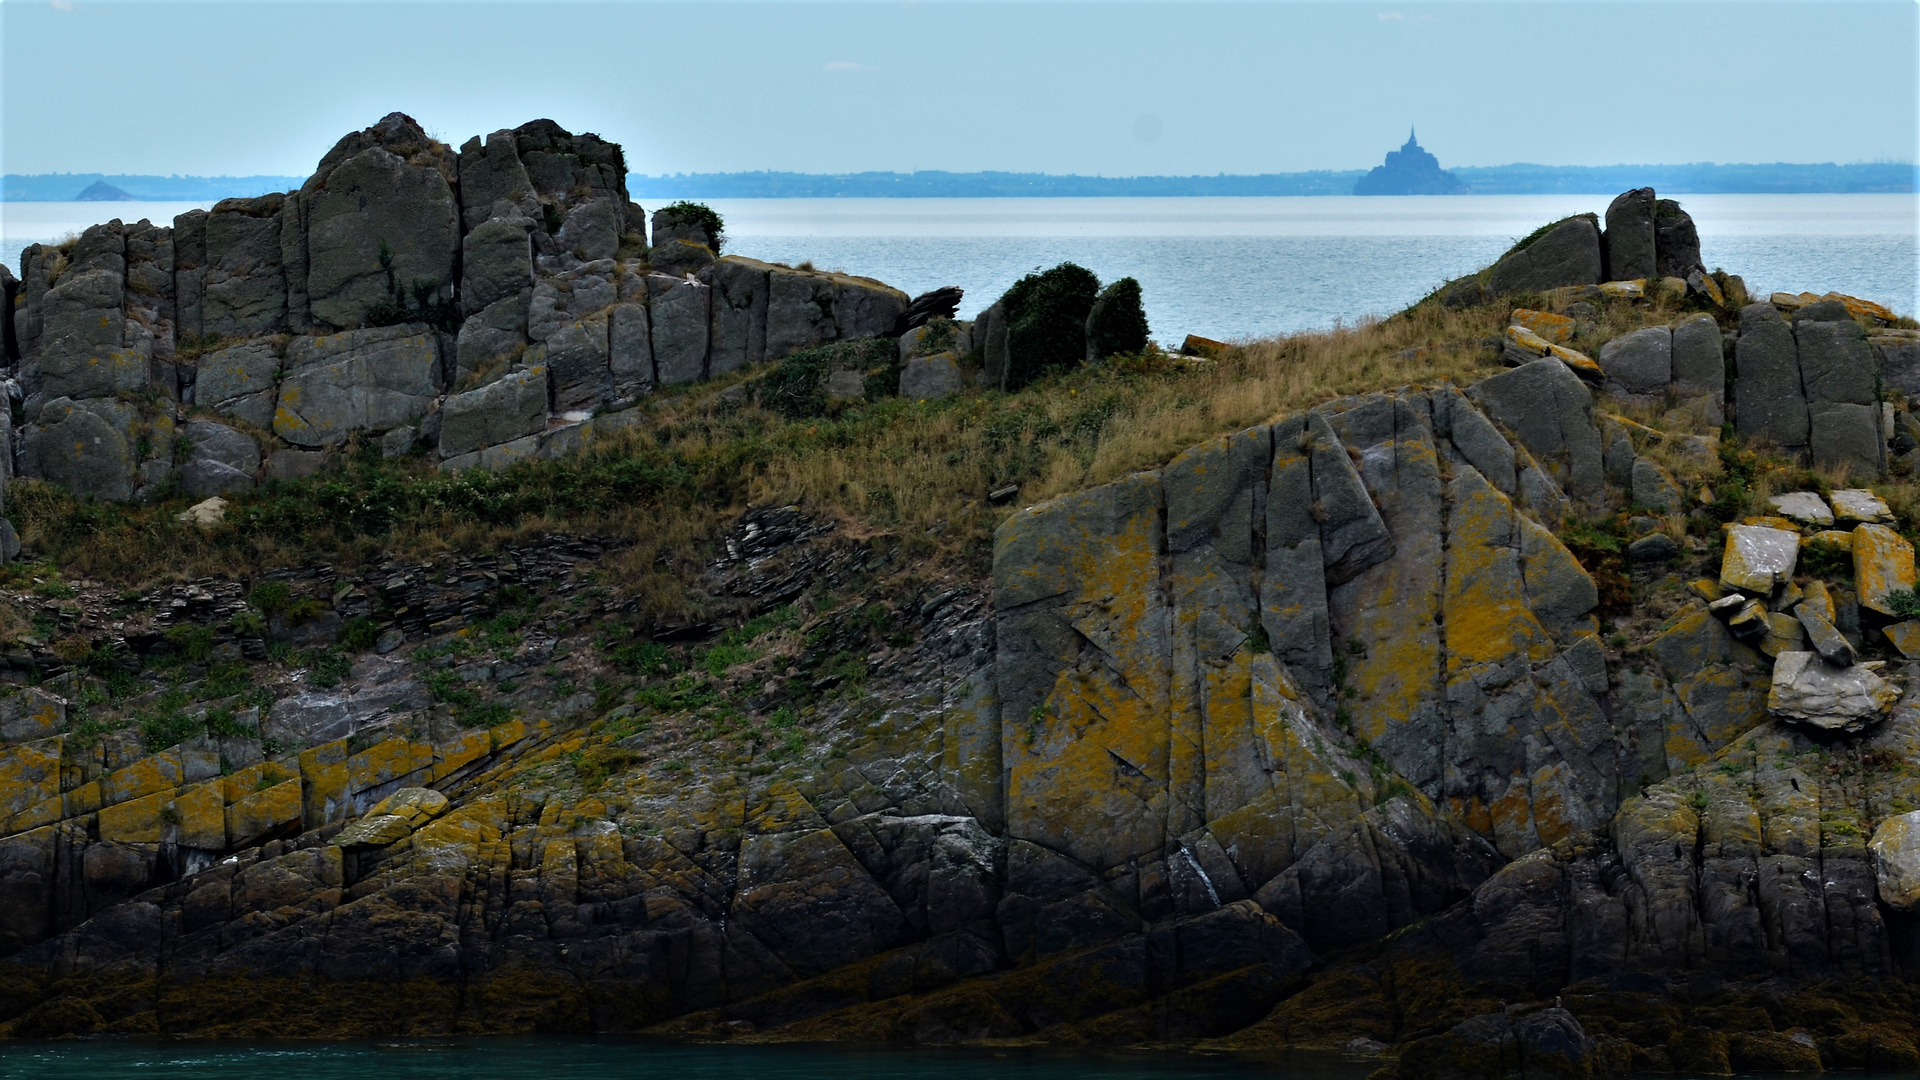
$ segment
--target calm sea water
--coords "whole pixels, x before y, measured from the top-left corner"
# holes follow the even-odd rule
[[[1538,225],[1572,213],[1605,210],[1607,195],[1542,196],[1007,199],[754,199],[713,201],[728,223],[728,250],[758,258],[863,273],[913,293],[952,284],[967,290],[962,312],[971,316],[1025,273],[1071,259],[1107,280],[1131,275],[1141,280],[1155,337],[1174,342],[1189,333],[1234,340],[1333,325],[1398,310],[1448,279],[1484,266]],[[1874,299],[1908,315],[1920,310],[1920,200],[1911,195],[1693,195],[1681,199],[1698,224],[1706,263],[1742,275],[1757,292],[1836,290]],[[168,221],[193,203],[0,203],[0,256],[15,268],[25,243],[55,239],[111,217]]]
[[[108,1040],[0,1046],[0,1078],[7,1080],[124,1080],[131,1076],[197,1080],[371,1080],[413,1080],[654,1080],[659,1077],[692,1080],[1051,1080],[1065,1075],[1080,1080],[1362,1080],[1377,1063],[1325,1055],[1299,1055],[1259,1060],[1171,1053],[1014,1050],[860,1049],[801,1046],[688,1046],[613,1039],[480,1039],[321,1043],[223,1043]]]

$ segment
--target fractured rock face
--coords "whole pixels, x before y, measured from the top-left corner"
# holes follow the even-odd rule
[[[272,428],[280,437],[301,447],[339,446],[355,431],[384,431],[418,422],[440,391],[437,341],[433,334],[420,327],[397,326],[356,331],[316,338],[296,338],[289,348],[287,360],[289,372],[281,384]]]
[[[1865,666],[1835,667],[1813,652],[1782,652],[1776,659],[1768,705],[1769,712],[1781,719],[1827,730],[1856,732],[1879,720],[1899,696],[1898,690]]]
[[[1807,447],[1809,426],[1806,400],[1802,389],[1800,365],[1792,330],[1771,303],[1754,303],[1742,309],[1736,352],[1737,377],[1733,382],[1737,431],[1746,437],[1763,439],[1782,451],[1797,452]]]
[[[547,375],[544,369],[536,368],[510,374],[479,389],[449,396],[441,411],[440,455],[449,458],[485,447],[508,442],[538,431],[544,426],[548,413]]]
[[[314,322],[339,329],[363,325],[370,312],[381,303],[413,303],[423,293],[429,301],[449,297],[461,244],[460,222],[450,180],[457,167],[450,150],[428,138],[410,119],[395,113],[374,128],[343,138],[300,192],[305,206],[308,268],[305,289]]]

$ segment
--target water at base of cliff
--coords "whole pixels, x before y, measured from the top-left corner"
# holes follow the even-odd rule
[[[98,1039],[47,1043],[0,1043],[0,1078],[11,1080],[126,1080],[129,1076],[205,1080],[426,1080],[640,1080],[813,1080],[1145,1080],[1256,1080],[1362,1080],[1379,1062],[1336,1055],[1225,1056],[1166,1051],[1110,1051],[1030,1049],[917,1049],[774,1045],[692,1045],[619,1038],[472,1038],[323,1042],[231,1042]]]

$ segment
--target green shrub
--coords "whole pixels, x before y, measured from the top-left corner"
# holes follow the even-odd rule
[[[1914,589],[1890,591],[1886,597],[1886,602],[1893,615],[1903,619],[1920,617],[1920,597]]]
[[[172,712],[159,715],[142,718],[139,725],[143,746],[150,752],[158,752],[173,746],[202,733],[206,728],[202,721],[181,712]]]
[[[187,623],[170,627],[162,636],[171,649],[189,662],[198,663],[206,661],[211,655],[213,650],[214,636],[211,628],[202,624]]]
[[[664,212],[680,219],[698,224],[707,238],[707,245],[716,255],[720,252],[725,239],[723,218],[718,212],[704,204],[681,200],[663,208]]]
[[[373,647],[379,638],[380,632],[378,625],[372,619],[362,616],[349,620],[343,628],[341,642],[345,649],[352,652],[363,652]]]
[[[1135,278],[1127,277],[1113,282],[1098,294],[1088,315],[1086,332],[1090,357],[1095,360],[1103,360],[1110,356],[1143,352],[1148,342],[1149,328],[1142,301],[1141,287]]]
[[[892,338],[873,338],[835,343],[801,351],[784,358],[760,381],[758,395],[761,406],[791,419],[821,416],[829,411],[825,392],[828,373],[839,368],[868,372],[867,394],[870,398],[881,392],[891,393],[898,379],[898,345]]]
[[[283,610],[292,603],[291,589],[285,582],[269,581],[256,586],[249,595],[248,603],[261,612],[270,613]]]
[[[1099,291],[1098,278],[1089,270],[1066,261],[1052,269],[1023,277],[1000,299],[1007,318],[1009,362],[1007,389],[1016,390],[1054,372],[1076,368],[1085,361],[1087,320]]]

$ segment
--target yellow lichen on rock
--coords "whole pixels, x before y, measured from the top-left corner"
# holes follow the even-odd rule
[[[1899,615],[1890,604],[1889,595],[1898,592],[1912,592],[1916,582],[1916,575],[1913,545],[1898,533],[1881,524],[1863,524],[1853,530],[1852,551],[1856,586],[1860,604],[1884,615]]]

